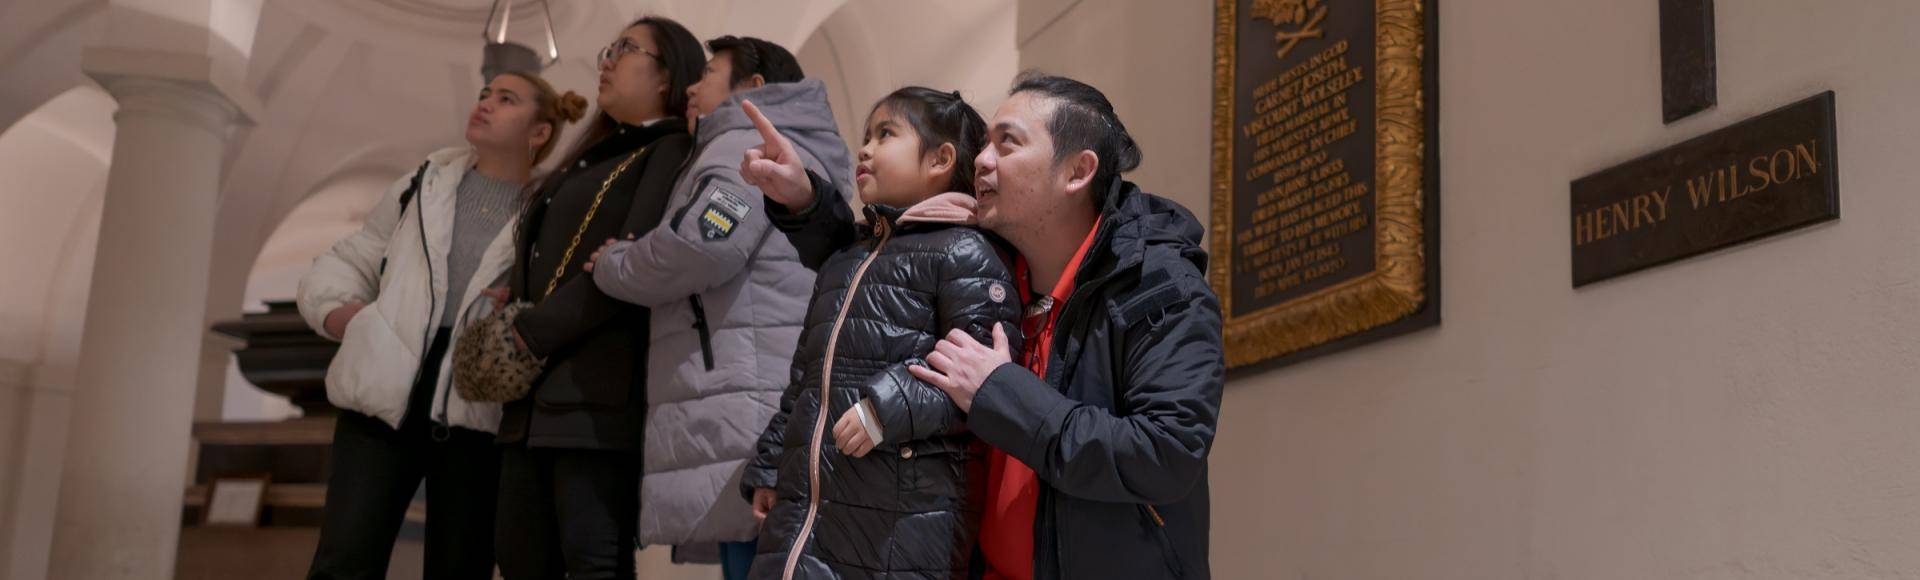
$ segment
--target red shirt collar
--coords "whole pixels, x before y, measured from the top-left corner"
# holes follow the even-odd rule
[[[1055,300],[1054,309],[1056,312],[1063,304],[1075,288],[1075,276],[1095,240],[1103,216],[1097,216],[1095,221],[1073,256],[1069,261],[1052,291],[1047,294]],[[1031,304],[1033,297],[1031,287],[1030,265],[1023,254],[1016,259],[1015,276],[1024,302]]]

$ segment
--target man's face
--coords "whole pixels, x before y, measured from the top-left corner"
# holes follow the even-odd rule
[[[686,90],[689,100],[687,118],[692,119],[712,113],[734,93],[731,82],[733,66],[731,56],[726,50],[713,55],[704,68],[701,79]]]
[[[1019,244],[1019,240],[1032,238],[1024,234],[1042,230],[1071,198],[1067,191],[1066,165],[1054,163],[1054,144],[1047,127],[1054,108],[1053,99],[1030,92],[1013,94],[1000,106],[988,123],[987,144],[975,158],[976,174],[977,215],[981,226]]]

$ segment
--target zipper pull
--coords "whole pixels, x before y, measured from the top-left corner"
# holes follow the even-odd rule
[[[1156,509],[1151,505],[1141,504],[1143,510],[1157,526],[1164,528],[1165,524],[1164,519],[1158,514]]]

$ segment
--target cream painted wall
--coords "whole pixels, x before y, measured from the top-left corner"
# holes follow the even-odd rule
[[[1920,202],[1907,178],[1920,124],[1910,102],[1920,88],[1908,41],[1920,4],[1896,0],[1826,3],[1774,0],[1717,3],[1720,107],[1667,128],[1660,123],[1656,3],[1569,0],[1459,0],[1440,2],[1444,324],[1439,328],[1229,382],[1212,462],[1214,571],[1218,578],[1459,579],[1516,578],[1893,578],[1920,568],[1920,310]],[[1571,179],[1827,89],[1837,90],[1842,221],[1577,290],[1569,285],[1567,188]],[[1106,89],[1145,148],[1147,161],[1133,179],[1206,215],[1211,2],[1048,0],[1021,3],[1021,64],[1080,77]]]
[[[911,84],[961,92],[963,98],[986,115],[998,106],[1017,71],[1018,55],[1015,46],[1016,0],[998,0],[961,3],[904,3],[885,0],[850,0],[841,5],[794,53],[809,76],[826,81],[833,114],[850,149],[860,148],[866,118],[875,102],[897,89]]]
[[[1444,0],[1441,10],[1444,326],[1279,370],[1233,377],[1214,456],[1214,567],[1218,578],[1880,578],[1920,569],[1920,400],[1909,387],[1920,373],[1920,344],[1911,338],[1920,299],[1920,231],[1910,226],[1920,204],[1898,180],[1920,123],[1903,105],[1920,85],[1905,42],[1920,6],[1899,0],[1822,3],[1780,0],[1719,2],[1721,108],[1668,128],[1658,123],[1657,24],[1653,3],[1534,0]],[[1838,91],[1843,221],[1575,291],[1568,287],[1566,197],[1570,179],[1826,89]],[[1020,0],[1013,30],[1020,66],[1074,75],[1109,90],[1147,153],[1135,180],[1206,215],[1212,3],[1202,0]],[[59,330],[85,303],[87,268],[15,251],[40,277],[0,288],[44,307],[42,318],[5,315],[0,348],[0,518],[0,578],[42,576],[64,442],[70,363],[21,369],[21,361],[73,360],[78,328]],[[84,209],[0,214],[64,232],[65,253],[90,258],[97,225],[98,201]],[[643,552],[644,577],[712,577],[712,568],[666,566],[661,549]],[[24,35],[0,52],[0,69],[38,88],[16,63],[38,54]],[[375,55],[321,37],[311,52],[369,68]],[[966,87],[1005,74],[997,65],[974,72],[941,71]],[[889,61],[891,78],[909,78],[920,65]],[[7,97],[1,119],[40,101]],[[327,94],[296,78],[282,92]],[[35,150],[0,160],[35,160],[64,150]],[[28,4],[0,2],[0,14],[19,16]],[[717,20],[759,13],[729,6]],[[458,78],[440,66],[418,78]],[[808,42],[802,58],[822,54]]]
[[[1099,87],[1114,101],[1122,120],[1145,152],[1141,167],[1128,177],[1147,190],[1179,200],[1198,213],[1203,213],[1208,180],[1211,59],[1211,1],[1187,0],[1181,2],[1052,0],[1025,0],[1019,3],[1017,34],[1020,69],[1071,76]],[[991,119],[993,110],[982,110]]]
[[[115,131],[111,118],[117,104],[101,90],[90,85],[68,89],[0,133],[0,175],[7,176],[0,190],[0,269],[13,274],[0,288],[0,578],[32,578],[44,575],[48,545],[63,458],[69,405],[105,187],[105,175]]]
[[[205,52],[222,50],[236,52],[241,60],[250,54],[263,0],[109,0],[109,4],[127,13],[137,13],[180,24],[182,31],[194,31],[183,36],[193,37],[189,43],[173,45],[170,38],[158,37],[141,27],[152,24],[152,20],[120,18],[116,13],[108,33],[113,43],[130,36],[140,38],[132,44],[138,47]],[[213,43],[222,44],[221,48],[213,47]]]

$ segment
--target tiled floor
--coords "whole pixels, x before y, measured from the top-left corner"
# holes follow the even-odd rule
[[[303,578],[318,538],[318,530],[311,528],[243,528],[189,527],[182,530],[175,580],[298,580]],[[638,578],[646,580],[714,580],[720,577],[716,566],[678,566],[671,564],[666,549],[651,549],[638,552]],[[389,580],[413,580],[420,577],[422,548],[419,540],[403,540],[397,543],[388,576]]]

